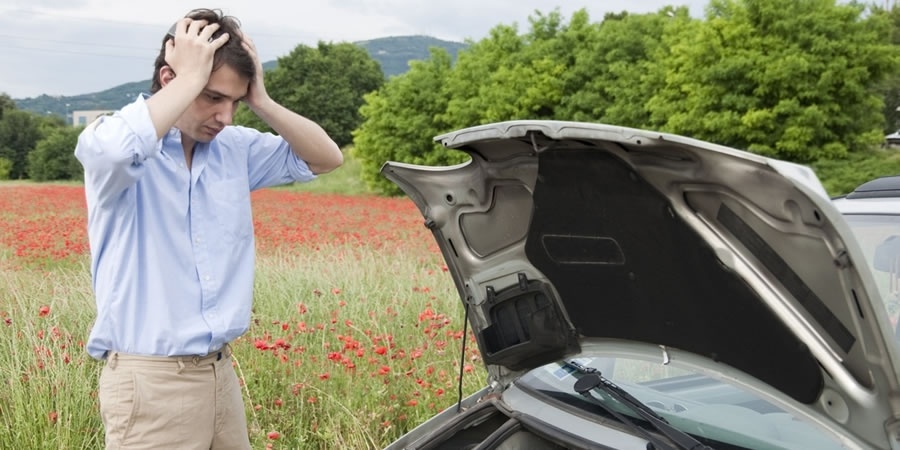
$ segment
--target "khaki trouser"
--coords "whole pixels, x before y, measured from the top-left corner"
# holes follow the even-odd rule
[[[152,357],[110,352],[99,379],[99,397],[101,414],[105,429],[107,449],[242,449],[250,449],[246,419],[239,383],[232,364],[230,347],[226,346],[223,350],[203,357]]]

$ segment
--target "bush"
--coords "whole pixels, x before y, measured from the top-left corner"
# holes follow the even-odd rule
[[[0,157],[0,180],[9,180],[10,176],[13,166],[13,162],[6,158]]]
[[[835,196],[849,193],[858,186],[863,183],[879,177],[900,174],[900,152],[893,150],[875,150],[868,152],[851,153],[846,159],[819,160],[811,165],[815,171],[830,195]]]
[[[68,180],[74,179],[79,180],[83,177],[82,167],[74,155],[74,150],[77,143],[78,136],[83,128],[60,127],[48,129],[46,136],[38,142],[34,150],[27,155],[27,172],[32,180],[39,181]]]

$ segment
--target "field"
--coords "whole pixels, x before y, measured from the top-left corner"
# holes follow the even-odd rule
[[[380,448],[441,409],[456,403],[460,376],[464,395],[484,385],[485,376],[473,337],[463,335],[463,312],[448,272],[418,211],[409,200],[358,194],[301,191],[280,188],[255,192],[252,197],[258,258],[253,322],[249,331],[233,344],[236,368],[242,380],[253,448],[315,449],[350,448]],[[97,400],[97,379],[102,363],[89,357],[83,349],[94,315],[90,277],[83,187],[75,184],[0,183],[0,377],[6,385],[0,392],[0,448],[57,449],[102,448],[103,438]]]

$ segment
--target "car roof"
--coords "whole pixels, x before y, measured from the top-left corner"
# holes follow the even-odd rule
[[[877,178],[862,184],[849,194],[833,198],[834,202],[842,214],[900,214],[900,176],[889,176]]]

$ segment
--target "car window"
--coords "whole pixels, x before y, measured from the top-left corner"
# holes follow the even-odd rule
[[[900,219],[900,215],[850,214],[844,216],[851,228],[857,241],[861,246],[882,298],[883,303],[893,326],[897,330],[898,315],[900,317],[900,263]]]
[[[840,449],[845,448],[832,435],[793,414],[782,409],[745,388],[698,373],[673,362],[669,364],[632,358],[584,357],[576,359],[580,364],[598,369],[607,378],[650,407],[672,425],[696,437],[743,448],[800,449]],[[596,415],[598,422],[608,421],[612,417],[574,391],[577,378],[565,364],[553,363],[531,371],[517,381],[517,385],[539,396],[568,408],[576,408],[589,415]],[[621,413],[637,419],[637,415],[622,405],[609,405]]]

